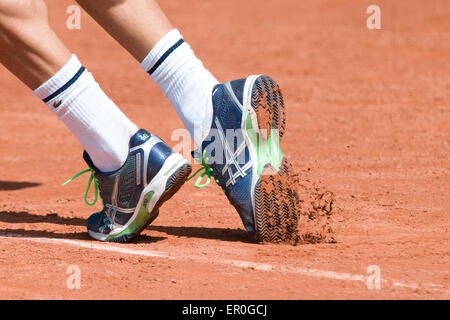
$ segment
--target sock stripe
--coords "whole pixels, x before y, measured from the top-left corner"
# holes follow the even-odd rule
[[[83,73],[86,69],[83,65],[74,76],[73,78],[69,80],[66,84],[49,96],[47,98],[43,99],[43,102],[46,103],[54,98],[69,88],[74,82],[78,80],[78,79]]]
[[[166,60],[169,55],[181,45],[185,42],[183,41],[185,40],[181,39],[178,41],[163,54],[158,60],[155,64],[148,72],[151,75],[155,72],[158,67]]]

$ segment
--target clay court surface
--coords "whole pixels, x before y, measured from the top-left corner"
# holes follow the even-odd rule
[[[323,237],[307,238],[295,246],[284,244],[254,244],[247,236],[236,213],[216,185],[198,191],[192,182],[186,184],[161,210],[160,217],[131,244],[106,244],[91,240],[86,233],[85,220],[100,204],[93,208],[84,205],[82,200],[88,176],[81,177],[64,188],[60,184],[87,167],[81,158],[82,148],[71,134],[28,89],[0,66],[0,299],[302,299],[448,299],[450,295],[450,223],[449,219],[450,169],[450,2],[446,0],[358,0],[186,1],[161,1],[161,5],[204,63],[221,81],[262,73],[271,75],[282,87],[287,107],[287,131],[281,146],[297,170],[302,184],[301,196],[307,206],[316,187],[334,193],[332,212],[325,216],[301,217],[300,234],[305,235],[311,226]],[[132,58],[83,12],[81,30],[68,30],[66,9],[72,1],[48,0],[52,24],[67,45],[93,73],[108,94],[133,121],[176,146],[170,135],[183,124],[159,89]],[[381,6],[382,30],[368,30],[366,9],[371,3]],[[77,265],[81,271],[81,289],[69,290],[66,285],[68,266]],[[381,272],[381,289],[369,291],[367,267],[377,265]]]

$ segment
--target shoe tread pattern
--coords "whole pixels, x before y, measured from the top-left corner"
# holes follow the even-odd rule
[[[283,97],[280,89],[278,85],[274,80],[267,76],[259,76],[256,80],[253,86],[251,99],[252,103],[252,107],[256,110],[259,128],[264,129],[268,132],[272,129],[278,129],[281,140],[286,130],[286,112]]]
[[[265,166],[262,174],[256,185],[254,194],[255,202],[255,208],[256,240],[259,242],[298,242],[298,228],[300,207],[300,203],[297,191],[297,177],[293,171],[292,166],[286,157],[283,157],[282,164],[277,172],[269,163]],[[261,76],[256,79],[252,89],[252,106],[256,112],[259,129],[265,129],[269,133],[271,128],[279,130],[280,141],[286,130],[286,112],[282,94],[278,85],[274,80],[267,76]]]

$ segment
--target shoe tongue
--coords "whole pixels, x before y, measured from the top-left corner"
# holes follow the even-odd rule
[[[138,132],[131,137],[129,145],[130,145],[130,148],[132,148],[142,144],[150,139],[151,135],[150,133],[143,129],[140,129]]]

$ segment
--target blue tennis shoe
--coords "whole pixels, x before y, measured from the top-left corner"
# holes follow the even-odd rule
[[[298,240],[299,199],[295,186],[296,182],[291,165],[281,150],[280,141],[286,131],[286,112],[280,88],[274,80],[264,75],[260,75],[232,81],[215,86],[212,96],[213,104],[213,116],[211,129],[208,135],[203,141],[201,147],[193,152],[193,156],[202,166],[196,173],[203,170],[195,185],[200,188],[206,186],[212,177],[223,190],[229,201],[238,212],[246,230],[252,234],[258,242],[273,242]],[[206,175],[207,182],[202,185]]]

